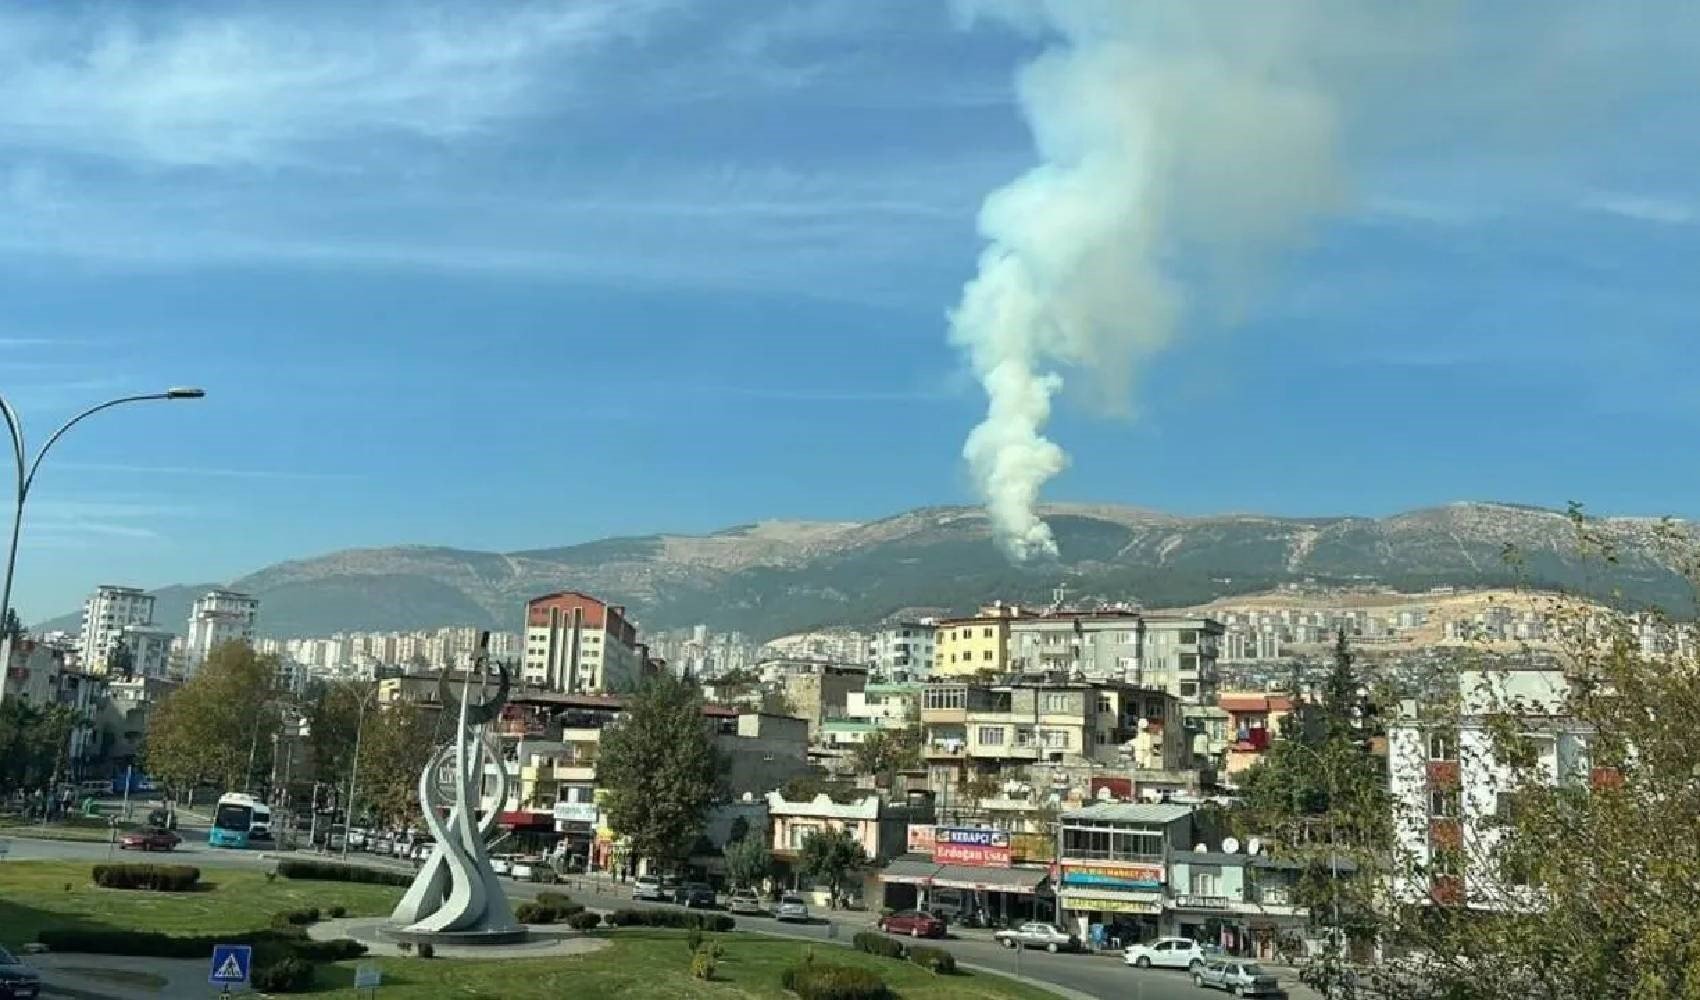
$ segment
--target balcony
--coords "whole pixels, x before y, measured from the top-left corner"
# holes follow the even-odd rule
[[[1462,876],[1452,875],[1435,875],[1431,881],[1430,896],[1435,903],[1443,905],[1461,905],[1465,899],[1464,882]]]
[[[1457,788],[1460,783],[1460,769],[1459,762],[1455,760],[1430,760],[1427,765],[1427,778],[1430,788]]]
[[[1460,821],[1456,819],[1438,818],[1430,820],[1430,842],[1436,848],[1456,850],[1462,846],[1462,834]]]
[[[521,771],[522,780],[535,781],[563,780],[568,781],[594,781],[596,774],[596,757],[561,758],[526,766]]]
[[[965,758],[968,754],[965,742],[955,741],[943,741],[939,742],[929,742],[924,749],[925,758],[932,759],[959,760]]]

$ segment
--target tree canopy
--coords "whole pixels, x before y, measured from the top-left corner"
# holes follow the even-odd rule
[[[724,849],[724,862],[728,880],[735,886],[753,887],[757,885],[772,872],[772,857],[764,836],[754,831],[748,831],[743,837],[732,840]]]
[[[666,672],[647,678],[628,702],[625,715],[602,732],[598,782],[607,792],[605,807],[612,830],[629,840],[633,854],[669,868],[683,861],[718,794],[724,765],[705,726],[701,690]]]
[[[273,749],[270,734],[278,732],[280,692],[277,686],[277,657],[258,654],[247,643],[229,642],[214,648],[194,676],[176,691],[162,699],[149,718],[144,757],[148,772],[175,792],[184,792],[204,781],[214,781],[227,791],[247,787],[269,773]]]
[[[826,882],[835,896],[852,870],[867,863],[867,855],[858,841],[843,828],[812,832],[804,838],[797,866],[802,873],[818,882]]]

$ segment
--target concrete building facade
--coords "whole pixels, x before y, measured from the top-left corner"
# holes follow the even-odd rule
[[[210,591],[194,602],[188,620],[188,630],[183,643],[183,664],[185,673],[192,676],[215,648],[230,642],[253,643],[259,606],[259,600],[247,594],[222,589]]]
[[[637,629],[626,617],[624,608],[575,591],[563,591],[527,601],[525,644],[521,681],[548,691],[569,694],[604,694],[635,690],[646,664],[646,649],[637,640]]]
[[[155,599],[138,588],[102,584],[85,603],[78,650],[82,669],[102,674],[106,671],[108,659],[115,645],[124,637],[125,629],[131,626],[147,626],[152,624]]]

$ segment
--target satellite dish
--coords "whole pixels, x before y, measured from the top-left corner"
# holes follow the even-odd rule
[[[1230,837],[1224,840],[1221,845],[1223,853],[1232,854],[1237,853],[1241,845],[1236,838]]]
[[[1194,844],[1193,851],[1195,853],[1207,853],[1207,845],[1202,843]]]
[[[1098,801],[1105,802],[1110,801],[1112,797],[1110,789],[1106,786],[1100,786],[1097,790],[1095,797]]]
[[[1261,840],[1256,837],[1252,837],[1247,844],[1247,851],[1248,855],[1256,856],[1260,854],[1263,846]]]

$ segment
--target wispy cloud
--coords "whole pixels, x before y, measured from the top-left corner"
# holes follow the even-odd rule
[[[1584,210],[1614,215],[1636,221],[1664,225],[1688,225],[1700,221],[1700,208],[1694,201],[1662,196],[1606,192],[1597,192],[1582,199],[1581,206]]]

